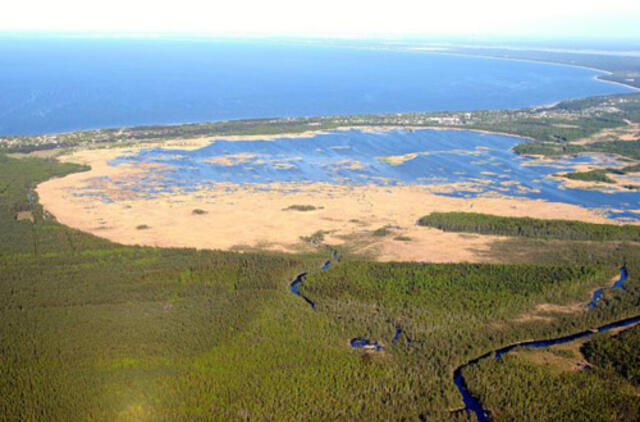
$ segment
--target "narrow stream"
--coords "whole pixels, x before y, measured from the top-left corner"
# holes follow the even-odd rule
[[[298,274],[294,281],[290,284],[290,291],[294,294],[300,297],[306,301],[311,307],[314,311],[315,309],[315,303],[305,296],[301,294],[299,290],[299,286],[303,281],[307,274],[305,271],[304,273],[302,273]]]
[[[378,351],[382,350],[382,345],[375,341],[361,337],[357,337],[350,340],[351,347]],[[299,296],[309,304],[314,311],[315,309],[315,303],[301,293],[299,289],[300,286],[303,282],[307,274],[306,272],[297,275],[293,282],[290,285],[290,291],[297,296]],[[331,259],[325,261],[321,268],[322,271],[328,271],[331,267],[332,259],[340,263],[340,258],[335,250],[332,250]],[[402,333],[401,328],[397,328],[393,341],[395,344]],[[410,342],[411,341],[408,337],[406,341]]]
[[[528,341],[516,343],[487,353],[466,363],[458,368],[454,371],[454,382],[461,394],[465,405],[465,410],[475,412],[478,422],[490,422],[488,414],[479,401],[469,391],[465,381],[461,373],[464,368],[476,364],[480,361],[495,355],[495,359],[500,359],[505,355],[518,347],[531,348],[543,348],[555,345],[564,344],[580,339],[588,337],[617,328],[633,325],[640,322],[640,315],[613,322],[594,329],[587,330],[574,334],[566,336],[549,339]]]
[[[462,396],[465,408],[464,410],[474,412],[479,422],[489,422],[490,420],[488,413],[482,406],[479,400],[471,394],[462,375],[462,370],[467,367],[476,364],[480,361],[495,355],[495,359],[500,359],[505,355],[519,347],[528,348],[542,348],[572,342],[576,340],[592,336],[595,334],[608,331],[613,329],[632,325],[640,322],[640,315],[634,317],[628,318],[610,323],[594,329],[591,329],[570,335],[548,339],[525,341],[512,344],[486,353],[458,367],[454,372],[454,383]],[[628,272],[625,266],[620,267],[620,274],[619,279],[615,282],[611,288],[625,289],[624,284],[628,277]],[[594,307],[606,289],[598,289],[594,294],[593,299],[587,306]]]
[[[639,315],[607,324],[596,328],[565,336],[548,339],[518,342],[486,353],[458,367],[454,372],[453,381],[462,396],[464,404],[464,411],[472,412],[476,415],[478,422],[490,422],[490,417],[478,399],[473,396],[469,390],[462,374],[462,370],[492,356],[498,359],[517,348],[542,348],[567,343],[617,328],[629,326],[640,322],[640,315]],[[383,347],[378,342],[366,338],[356,337],[350,341],[351,347],[380,351]],[[292,293],[302,298],[315,310],[315,303],[301,293],[298,288],[308,273],[299,273],[291,284],[290,289]],[[611,288],[625,289],[624,284],[628,277],[627,268],[623,265],[620,269],[620,277]],[[595,306],[605,289],[600,289],[595,292],[592,300],[587,306]],[[401,327],[397,327],[392,343],[396,343],[403,333]],[[332,261],[328,259],[321,268],[324,272],[330,269]],[[337,254],[334,250],[331,258],[339,262]],[[407,337],[408,345],[413,341]]]
[[[624,284],[628,277],[628,273],[625,266],[620,267],[620,276],[618,280],[609,288],[625,289]],[[595,307],[602,295],[607,289],[605,288],[600,288],[594,292],[592,300],[588,303],[587,307]]]

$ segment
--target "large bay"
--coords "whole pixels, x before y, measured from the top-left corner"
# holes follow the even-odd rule
[[[548,64],[374,49],[258,42],[116,39],[22,38],[6,36],[0,39],[0,135],[37,134],[95,128],[252,118],[371,113],[516,108],[550,103],[569,98],[628,92],[629,88],[595,80],[596,70]]]

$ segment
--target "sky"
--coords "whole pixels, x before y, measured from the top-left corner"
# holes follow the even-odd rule
[[[284,36],[356,38],[442,36],[464,36],[596,38],[640,39],[640,0],[539,0],[533,1],[511,0],[476,0],[472,1],[452,0],[305,0],[171,0],[21,0],[4,2],[0,15],[0,31],[64,31],[155,34],[173,34],[245,36]]]

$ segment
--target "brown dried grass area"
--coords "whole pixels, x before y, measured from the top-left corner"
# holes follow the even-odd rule
[[[31,211],[18,211],[16,214],[15,219],[18,221],[29,221],[34,222],[34,217]]]
[[[492,195],[473,198],[456,198],[436,194],[444,187],[413,185],[388,187],[375,185],[289,184],[249,185],[218,184],[190,193],[177,190],[148,197],[144,188],[162,180],[162,172],[168,167],[157,164],[127,164],[111,166],[106,163],[113,158],[133,152],[128,149],[79,150],[62,159],[90,165],[92,171],[74,174],[42,183],[37,189],[42,205],[62,223],[119,243],[169,247],[188,247],[231,250],[251,250],[258,249],[297,252],[314,250],[315,246],[301,239],[317,232],[325,233],[323,243],[345,247],[354,253],[385,261],[461,262],[499,262],[501,257],[491,255],[491,243],[505,239],[499,236],[472,235],[461,233],[447,233],[415,224],[419,218],[434,211],[469,211],[508,216],[528,216],[540,218],[567,218],[597,223],[609,222],[606,218],[591,210],[567,204]],[[314,211],[294,213],[282,211],[294,204],[307,204],[317,207]],[[392,236],[374,236],[372,232],[383,226],[394,227]],[[149,179],[143,187],[139,181],[143,175]],[[201,215],[193,215],[194,208],[206,211]],[[136,230],[139,225],[149,226],[147,230]],[[447,192],[456,186],[447,186]]]

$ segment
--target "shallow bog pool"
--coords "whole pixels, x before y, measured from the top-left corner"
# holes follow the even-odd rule
[[[601,209],[608,215],[617,218],[640,218],[640,192],[586,190],[569,188],[548,176],[563,171],[568,171],[581,164],[620,165],[613,157],[604,155],[582,155],[550,161],[543,161],[517,155],[510,150],[523,139],[513,137],[457,130],[395,130],[380,132],[366,132],[358,130],[335,131],[306,138],[282,138],[260,141],[235,141],[217,140],[205,147],[193,151],[157,148],[142,150],[109,162],[116,166],[125,163],[148,163],[161,164],[158,170],[147,172],[144,177],[137,179],[135,189],[152,196],[159,193],[179,190],[192,191],[219,183],[259,184],[267,190],[270,183],[321,183],[358,185],[371,184],[390,186],[405,184],[430,185],[435,193],[453,196],[501,195],[539,199]]]

